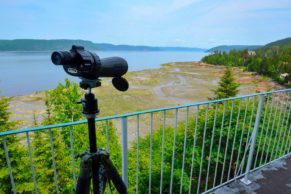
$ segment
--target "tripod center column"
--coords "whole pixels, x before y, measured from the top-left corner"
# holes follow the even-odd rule
[[[98,102],[93,93],[90,92],[86,94],[84,99],[82,99],[83,111],[82,110],[83,115],[87,118],[88,124],[88,130],[90,147],[90,151],[91,153],[95,153],[97,151],[96,134],[95,119],[98,113],[99,113],[98,106]]]

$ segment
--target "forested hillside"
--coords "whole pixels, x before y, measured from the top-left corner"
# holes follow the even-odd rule
[[[291,71],[291,38],[287,38],[273,43],[268,44],[261,48],[253,51],[245,50],[241,51],[233,50],[228,53],[224,52],[216,52],[213,54],[206,56],[202,59],[203,62],[211,64],[218,65],[235,66],[242,67],[249,71],[257,72],[258,74],[267,76],[272,78],[278,82],[282,84],[287,84],[291,81],[290,77]]]
[[[85,40],[81,40],[59,39],[53,40],[31,39],[18,39],[14,40],[0,40],[0,51],[40,51],[63,50],[67,50],[73,45],[83,45],[86,49],[91,50],[117,51],[174,51],[203,51],[205,50],[200,48],[184,47],[160,47],[152,46],[130,45],[117,45],[106,43],[96,43],[89,41]]]
[[[278,46],[291,45],[291,37],[283,39],[273,42],[272,42],[264,46],[267,47]]]
[[[206,51],[211,53],[216,52],[229,52],[233,50],[238,50],[236,51],[243,50],[252,50],[257,49],[262,47],[264,46],[258,45],[220,45],[222,46],[217,46],[212,48]]]

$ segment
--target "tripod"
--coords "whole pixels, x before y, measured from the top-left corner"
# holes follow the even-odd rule
[[[96,135],[95,118],[99,112],[98,107],[98,102],[94,95],[90,90],[95,87],[99,87],[101,84],[99,80],[95,81],[97,82],[92,83],[84,81],[80,82],[80,87],[84,89],[88,89],[88,91],[83,98],[80,103],[82,103],[83,109],[82,113],[86,117],[88,125],[89,139],[90,149],[81,154],[77,155],[76,154],[76,158],[81,158],[80,171],[77,184],[76,194],[89,194],[91,181],[92,179],[93,187],[93,194],[103,194],[105,190],[106,182],[110,183],[111,180],[119,193],[123,194],[127,194],[127,189],[117,170],[110,159],[109,154],[106,150],[102,149],[97,149]]]

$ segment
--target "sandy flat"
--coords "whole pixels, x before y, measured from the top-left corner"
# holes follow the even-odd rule
[[[109,79],[104,79],[101,88],[93,89],[99,100],[99,105],[101,112],[100,116],[119,114],[147,109],[165,107],[169,106],[193,103],[206,100],[213,95],[212,90],[216,88],[225,68],[224,66],[215,66],[206,64],[199,62],[177,62],[164,65],[159,69],[130,72],[126,76],[131,86],[127,92],[122,92],[115,91],[111,84]],[[18,96],[13,98],[10,109],[12,113],[11,120],[22,120],[21,127],[28,127],[32,126],[34,122],[40,123],[45,116],[44,93],[40,92],[23,96]],[[241,84],[239,94],[249,94],[258,91],[276,90],[281,87],[267,78],[262,77],[249,72],[244,72],[238,68],[233,68],[236,79]]]

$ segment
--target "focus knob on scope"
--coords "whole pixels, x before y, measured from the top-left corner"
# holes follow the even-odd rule
[[[85,50],[83,46],[79,46],[73,45],[71,51],[56,51],[52,53],[51,58],[52,62],[56,65],[63,65],[64,70],[70,75],[78,77],[82,79],[82,83],[86,83],[90,87],[94,86],[99,79],[99,77],[113,77],[112,83],[115,88],[121,91],[126,91],[129,85],[127,81],[122,77],[128,70],[128,65],[125,59],[118,57],[111,57],[100,59],[99,56],[92,52]]]

